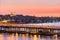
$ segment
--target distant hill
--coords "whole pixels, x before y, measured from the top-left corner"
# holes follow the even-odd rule
[[[29,16],[17,15],[0,15],[0,21],[9,20],[11,21],[9,22],[18,23],[47,23],[52,22],[50,23],[55,22],[60,22],[60,17],[41,17]]]

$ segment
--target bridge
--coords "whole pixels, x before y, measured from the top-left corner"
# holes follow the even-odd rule
[[[4,31],[11,32],[16,32],[29,33],[34,33],[45,32],[46,33],[47,32],[49,34],[56,34],[60,33],[60,26],[54,26],[50,25],[38,24],[30,24],[32,23],[28,24],[22,24],[10,23],[0,23],[0,31]]]
[[[10,23],[0,23],[0,26],[4,26],[13,27],[24,27],[35,28],[44,28],[55,29],[60,29],[60,26],[48,25],[41,24],[37,23],[33,24],[33,23],[26,24],[22,24]]]

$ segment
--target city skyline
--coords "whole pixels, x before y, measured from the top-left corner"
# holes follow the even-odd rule
[[[10,14],[11,11],[13,14],[20,14],[25,15],[36,16],[40,16],[38,17],[43,16],[49,16],[60,17],[60,0],[0,0],[0,14],[4,15],[9,14]]]

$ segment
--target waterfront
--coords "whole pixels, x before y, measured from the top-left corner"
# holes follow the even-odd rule
[[[0,40],[60,40],[60,37],[56,36],[58,35],[50,36],[46,36],[38,35],[34,35],[22,34],[15,33],[14,35],[14,33],[10,34],[6,33],[0,33]]]
[[[14,20],[12,24],[11,19],[10,21],[8,20],[2,20],[0,23],[0,40],[60,40],[60,37],[57,36],[60,36],[60,24],[59,26],[60,22],[55,22],[41,23],[15,23],[15,22]],[[44,35],[45,35],[45,36],[44,37]]]

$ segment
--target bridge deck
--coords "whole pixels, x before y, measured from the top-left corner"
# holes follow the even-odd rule
[[[0,26],[4,26],[13,27],[25,27],[36,28],[45,28],[56,29],[60,29],[60,26],[54,26],[42,25],[34,25],[26,24],[22,24],[10,23],[0,23]]]

